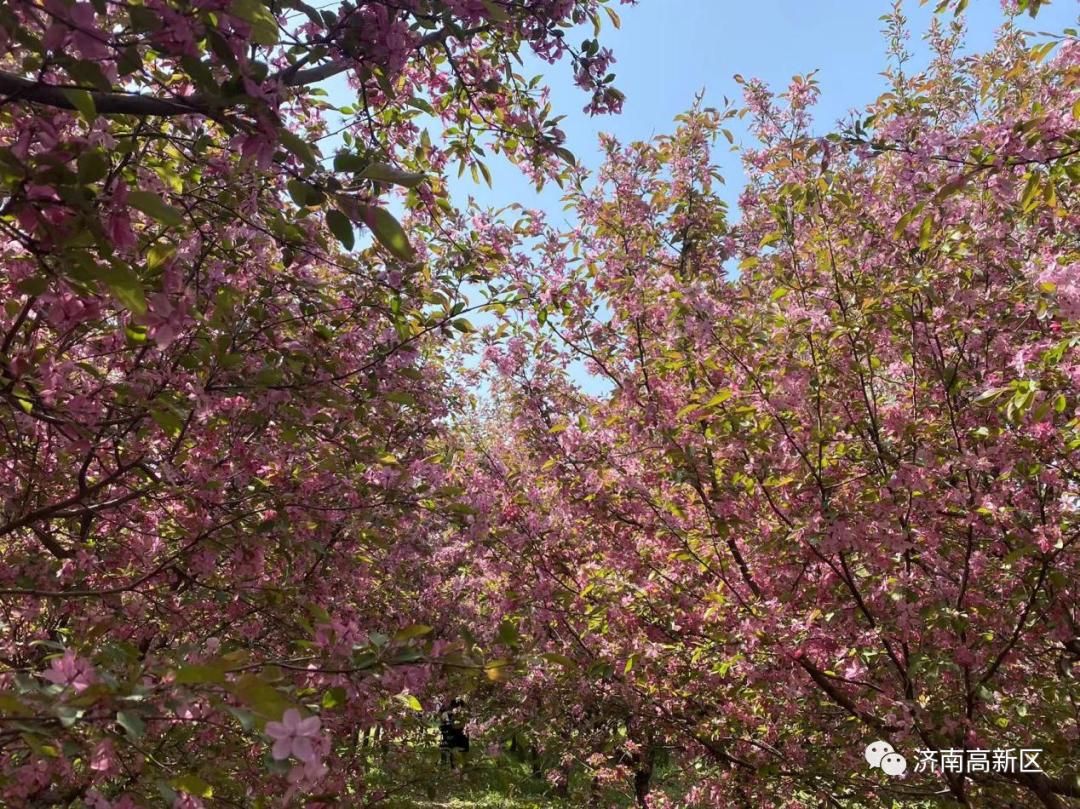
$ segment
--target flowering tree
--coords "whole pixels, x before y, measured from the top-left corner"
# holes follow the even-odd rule
[[[561,175],[570,159],[541,87],[514,72],[514,59],[525,49],[548,61],[569,57],[596,113],[620,106],[608,72],[611,56],[592,39],[574,49],[565,36],[574,25],[616,15],[600,0],[367,0],[318,9],[301,2],[150,0],[140,3],[16,0],[0,6],[0,353],[0,553],[0,801],[6,805],[196,806],[211,795],[215,804],[256,805],[304,794],[358,804],[365,788],[357,750],[363,731],[400,727],[447,661],[471,665],[430,633],[443,605],[425,598],[433,542],[464,519],[444,481],[441,421],[454,395],[436,355],[451,333],[470,330],[460,284],[487,276],[492,260],[446,200],[444,170],[459,165],[485,175],[484,148],[504,153],[540,180]],[[355,92],[356,103],[335,108],[317,84],[339,74]],[[404,227],[388,209],[393,188],[407,215]],[[373,241],[357,243],[357,228],[371,232]]]
[[[900,12],[889,21],[893,47],[892,88],[842,135],[812,136],[813,77],[801,77],[778,99],[757,81],[744,84],[747,111],[760,146],[743,154],[749,177],[735,226],[727,218],[709,153],[729,114],[699,108],[681,118],[676,135],[627,146],[606,140],[607,161],[594,188],[571,194],[581,226],[563,234],[534,225],[540,258],[515,257],[513,273],[537,309],[510,339],[487,349],[502,407],[495,432],[479,429],[470,464],[488,527],[472,544],[492,595],[476,607],[509,654],[540,662],[509,683],[516,696],[498,703],[505,726],[528,721],[540,746],[559,747],[568,766],[583,764],[600,779],[634,774],[642,806],[657,751],[670,750],[690,783],[678,805],[725,806],[1037,805],[1059,809],[1080,799],[1075,753],[1078,740],[1080,449],[1080,275],[1076,183],[1080,166],[1080,48],[1073,35],[1036,43],[1009,26],[981,57],[959,57],[960,28],[936,22],[929,35],[935,58],[926,73],[907,75]],[[1043,772],[915,773],[916,751],[1041,747]],[[911,763],[902,779],[866,769],[864,747],[886,740]],[[591,396],[576,383],[582,366],[608,390]]]

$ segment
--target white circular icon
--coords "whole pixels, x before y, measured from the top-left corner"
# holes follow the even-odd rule
[[[887,742],[879,740],[871,743],[865,748],[864,756],[866,760],[871,768],[876,768],[880,766],[883,758],[889,754],[895,753],[893,747]]]
[[[885,755],[881,758],[880,765],[883,772],[890,776],[898,776],[903,774],[907,768],[907,763],[905,758],[900,754],[893,752]]]
[[[899,776],[906,772],[907,766],[907,760],[900,754],[895,752],[893,747],[887,742],[878,739],[867,746],[864,752],[864,756],[871,769],[880,768],[887,776]]]

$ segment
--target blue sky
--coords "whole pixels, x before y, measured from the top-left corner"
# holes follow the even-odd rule
[[[615,52],[617,84],[627,97],[622,115],[590,117],[582,111],[586,95],[573,84],[570,65],[525,61],[524,75],[544,74],[556,113],[567,116],[561,126],[567,135],[567,146],[589,169],[599,166],[598,134],[609,131],[623,141],[645,139],[672,131],[674,117],[690,107],[698,93],[704,91],[705,104],[720,107],[725,95],[741,103],[741,89],[732,76],[759,78],[780,91],[793,76],[816,70],[821,92],[815,116],[817,132],[828,133],[853,110],[860,110],[888,88],[881,73],[887,64],[881,16],[891,9],[891,0],[753,0],[744,3],[721,0],[641,0],[636,7],[617,6],[623,27],[606,27],[600,41]],[[515,167],[496,155],[486,160],[493,176],[492,187],[474,182],[468,175],[451,181],[451,194],[459,206],[471,195],[481,206],[499,208],[515,202],[545,211],[554,224],[566,221],[561,190],[552,183],[539,194]],[[992,45],[994,33],[1005,20],[999,0],[971,0],[966,13],[968,51],[984,50]],[[1026,30],[1058,32],[1077,23],[1078,0],[1055,0],[1033,20],[1025,15],[1018,24]],[[932,16],[932,3],[923,7],[917,0],[905,0],[911,36],[907,46],[914,56],[909,69],[920,69],[928,62],[928,49],[922,39]],[[725,194],[734,220],[738,215],[735,203],[744,180],[739,157],[722,141],[714,153],[726,181]],[[586,393],[602,394],[608,386],[576,365],[571,372]],[[729,125],[738,142],[749,140],[738,120]],[[472,321],[481,325],[487,318],[477,314]],[[580,33],[574,44],[590,34]]]
[[[891,0],[641,0],[638,6],[613,5],[622,17],[622,29],[606,26],[600,41],[615,52],[617,85],[627,96],[622,115],[591,117],[582,111],[587,95],[574,85],[569,63],[553,65],[526,58],[523,75],[544,75],[556,113],[567,116],[561,125],[567,136],[567,146],[587,168],[597,168],[601,157],[597,144],[600,132],[609,132],[625,142],[672,132],[674,117],[689,108],[702,90],[706,104],[721,107],[725,96],[741,102],[741,90],[733,75],[762,79],[778,91],[786,87],[792,76],[816,70],[821,92],[815,118],[818,133],[828,133],[853,110],[860,110],[888,88],[880,72],[887,66],[881,16],[891,9]],[[492,175],[492,188],[469,177],[451,178],[451,197],[460,208],[471,195],[481,207],[499,208],[515,203],[545,211],[554,225],[566,221],[561,190],[552,183],[539,194],[519,170],[497,155],[485,158]],[[1006,20],[999,0],[971,0],[966,13],[968,51],[984,50],[992,44],[995,30]],[[1034,19],[1022,16],[1018,25],[1027,30],[1056,32],[1077,24],[1078,0],[1054,0]],[[917,0],[904,0],[912,37],[907,45],[914,57],[909,69],[919,69],[928,62],[928,50],[921,38],[928,27],[935,0],[924,6]],[[727,181],[723,195],[731,206],[731,219],[738,217],[735,201],[744,182],[739,157],[721,144],[714,154]],[[349,103],[350,91],[340,82],[330,81],[326,86],[335,103]],[[586,391],[600,394],[605,386],[579,369],[574,375]],[[737,120],[729,126],[739,141],[751,142]],[[575,45],[591,33],[591,28],[571,35]],[[483,326],[487,316],[474,313],[472,322]],[[325,154],[332,154],[337,143],[322,143]]]
[[[724,96],[742,100],[734,74],[763,79],[775,88],[784,88],[791,76],[817,69],[822,94],[816,116],[818,130],[826,132],[851,109],[862,107],[886,89],[881,73],[886,63],[881,17],[890,7],[888,0],[756,0],[730,3],[723,0],[642,0],[638,6],[615,6],[622,19],[622,30],[606,27],[600,41],[615,52],[617,85],[628,97],[622,115],[591,117],[582,112],[585,94],[573,85],[569,64],[526,63],[525,75],[543,73],[552,89],[553,108],[567,117],[563,124],[568,146],[586,166],[595,167],[599,161],[598,134],[607,130],[626,142],[672,131],[674,117],[688,108],[699,91],[705,90],[705,103],[720,107]],[[481,205],[499,207],[515,202],[547,211],[557,222],[563,219],[560,190],[553,186],[539,196],[515,168],[496,156],[487,161],[493,174],[493,189],[474,183],[468,176],[453,183],[452,190],[459,203],[472,194]],[[983,50],[992,43],[994,31],[1005,20],[999,0],[972,0],[966,12],[969,49]],[[1034,19],[1021,17],[1021,28],[1058,32],[1077,23],[1078,0],[1055,0]],[[920,6],[918,0],[907,0],[904,7],[913,33],[908,47],[915,55],[914,66],[925,65],[927,50],[921,38],[932,15],[932,4]],[[720,148],[718,158],[727,182],[727,199],[733,202],[743,181],[738,158]]]

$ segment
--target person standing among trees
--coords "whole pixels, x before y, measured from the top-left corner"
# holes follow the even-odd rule
[[[454,770],[459,761],[470,751],[470,740],[466,731],[465,706],[465,701],[459,697],[453,697],[439,713],[438,717],[439,721],[438,727],[440,734],[440,762]]]

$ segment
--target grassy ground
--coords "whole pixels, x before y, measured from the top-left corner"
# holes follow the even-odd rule
[[[486,809],[551,809],[581,805],[578,801],[560,798],[550,786],[540,779],[534,778],[526,765],[508,761],[479,760],[467,762],[454,771],[443,768],[423,769],[422,785],[404,789],[386,802],[387,809],[408,809],[412,807],[442,807]]]
[[[391,795],[380,805],[392,809],[561,809],[586,806],[590,793],[590,783],[572,783],[568,795],[562,796],[547,782],[534,776],[529,765],[507,756],[492,758],[480,755],[469,756],[453,770],[439,763],[437,753],[410,756],[394,775],[372,772],[368,776],[369,788],[378,789],[381,780]],[[606,807],[629,807],[634,804],[629,794],[624,796],[613,792],[604,794],[600,805]]]

